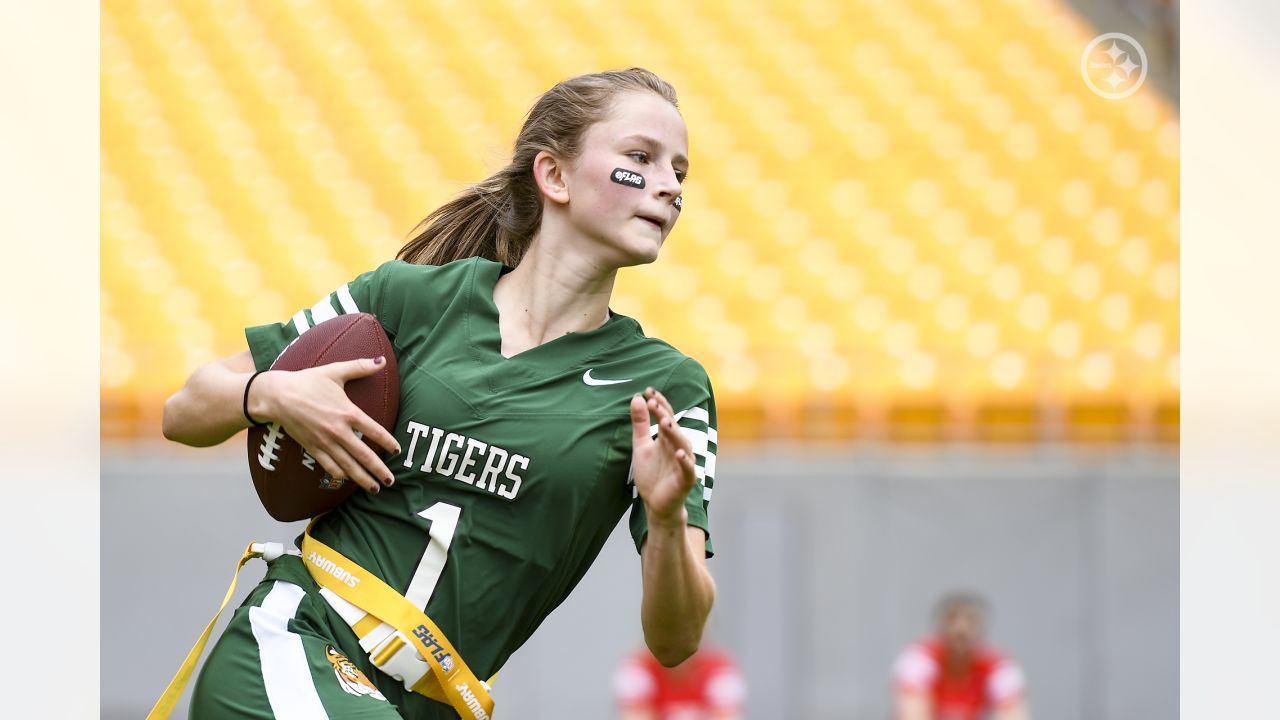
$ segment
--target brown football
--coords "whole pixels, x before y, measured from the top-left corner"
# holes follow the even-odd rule
[[[399,401],[399,376],[393,347],[377,319],[370,313],[354,313],[336,317],[320,323],[305,332],[284,350],[271,366],[271,370],[300,370],[334,362],[385,356],[385,366],[373,375],[347,382],[344,389],[352,402],[385,428],[394,431]],[[251,477],[263,506],[274,519],[287,522],[308,518],[333,509],[359,488],[353,480],[332,480],[318,462],[274,422],[262,427],[250,427],[248,434],[248,458]],[[381,456],[383,451],[368,440],[364,441]]]

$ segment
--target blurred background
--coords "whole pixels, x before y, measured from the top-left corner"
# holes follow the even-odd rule
[[[145,715],[209,616],[246,541],[293,537],[256,505],[239,439],[203,452],[164,444],[158,429],[162,402],[198,364],[243,350],[243,326],[285,319],[351,277],[393,256],[416,221],[464,187],[503,166],[525,110],[558,79],[607,68],[643,65],[676,85],[690,134],[691,171],[681,220],[657,264],[621,274],[613,306],[705,364],[718,391],[721,481],[711,512],[720,592],[709,637],[736,656],[748,681],[747,717],[888,718],[893,657],[929,629],[932,603],[948,589],[978,590],[992,603],[991,641],[1023,664],[1034,718],[1177,717],[1177,445],[1179,434],[1179,163],[1177,3],[1142,0],[895,0],[677,3],[543,2],[109,1],[101,4],[102,712],[107,719]],[[571,599],[511,661],[494,694],[505,718],[613,718],[610,671],[640,641],[638,561],[621,530]],[[1123,32],[1146,49],[1109,60],[1095,36]],[[571,692],[551,680],[568,670],[585,681]],[[556,656],[549,636],[573,645],[574,657]],[[247,568],[242,596],[263,566]]]

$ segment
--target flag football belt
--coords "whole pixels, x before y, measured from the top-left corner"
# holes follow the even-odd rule
[[[434,622],[419,608],[380,579],[311,535],[311,524],[304,533],[301,549],[304,563],[326,599],[350,626],[375,666],[403,682],[408,689],[452,706],[463,719],[490,720],[494,704],[487,684],[479,681]]]
[[[269,562],[284,554],[284,546],[279,543],[251,543],[247,548],[238,562],[230,585],[217,611],[204,630],[157,702],[147,716],[147,720],[165,720],[169,717],[181,696],[199,658],[209,639],[216,622],[233,595],[237,584],[239,572],[250,559],[262,557]]]
[[[464,718],[490,720],[494,704],[487,684],[478,680],[433,621],[403,596],[371,573],[311,536],[309,524],[303,539],[303,561],[327,601],[351,626],[375,666],[402,681],[408,689],[451,706]],[[282,543],[250,543],[238,562],[230,585],[217,611],[148,715],[146,720],[167,720],[182,694],[221,614],[235,592],[239,572],[250,559],[261,557],[269,563],[286,553]],[[346,572],[341,579],[334,575],[334,567]]]

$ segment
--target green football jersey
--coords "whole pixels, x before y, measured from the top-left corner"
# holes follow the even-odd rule
[[[500,354],[499,316],[492,292],[504,266],[473,257],[437,267],[393,261],[361,275],[284,323],[250,328],[245,332],[257,369],[267,369],[289,343],[317,323],[343,313],[364,312],[376,315],[395,348],[400,377],[400,407],[394,433],[403,450],[385,460],[397,482],[374,496],[360,491],[316,524],[314,535],[406,595],[436,622],[481,679],[496,671],[578,583],[624,513],[630,508],[630,529],[638,549],[647,531],[643,505],[631,481],[630,399],[650,385],[666,394],[695,453],[698,480],[687,499],[688,524],[707,530],[707,507],[715,480],[716,412],[710,382],[702,366],[661,340],[646,337],[637,321],[615,313],[598,329],[563,336],[507,359]]]

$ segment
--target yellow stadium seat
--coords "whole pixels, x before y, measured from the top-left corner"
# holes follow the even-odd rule
[[[1175,111],[1147,87],[1124,104],[1102,101],[1081,84],[1074,61],[1092,31],[1066,5],[939,0],[765,3],[747,13],[723,0],[691,5],[672,0],[624,6],[593,0],[561,0],[530,14],[520,2],[349,3],[111,0],[102,6],[102,281],[104,434],[125,434],[156,417],[159,400],[202,359],[241,350],[243,325],[281,320],[351,276],[389,258],[424,214],[504,164],[524,113],[540,92],[562,77],[645,62],[677,85],[690,131],[692,168],[685,213],[659,264],[620,276],[615,310],[636,313],[647,329],[702,360],[715,380],[726,437],[838,440],[861,436],[906,440],[1075,438],[1176,440],[1178,328],[1178,121]]]

